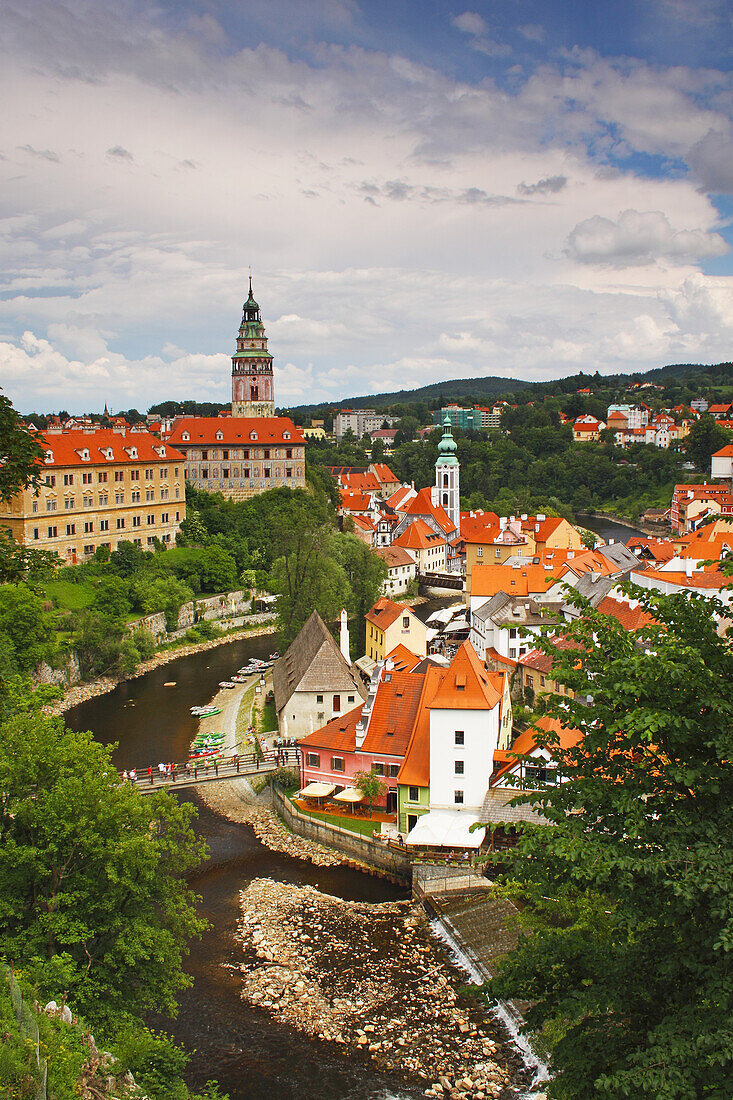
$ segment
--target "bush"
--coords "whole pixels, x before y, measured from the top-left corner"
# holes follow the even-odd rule
[[[202,639],[210,640],[221,636],[222,632],[213,622],[203,620],[196,624],[196,629]]]
[[[156,648],[155,640],[151,632],[145,627],[138,627],[132,634],[132,638],[135,646],[138,651],[142,660],[147,660],[152,656]]]

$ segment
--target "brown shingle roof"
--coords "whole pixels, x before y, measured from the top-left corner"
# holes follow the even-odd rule
[[[295,691],[358,692],[361,697],[365,698],[365,689],[358,674],[354,674],[341,653],[339,647],[316,611],[314,611],[288,649],[273,667],[273,680],[276,708],[279,712]]]

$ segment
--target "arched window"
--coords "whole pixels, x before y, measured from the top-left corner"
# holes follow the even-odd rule
[[[443,506],[447,506],[449,501],[449,494],[447,493],[443,493]]]
[[[443,486],[444,488],[448,488],[449,484],[449,476],[446,472],[443,475]]]

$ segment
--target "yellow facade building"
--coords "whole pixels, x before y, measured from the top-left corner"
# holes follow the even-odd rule
[[[39,432],[44,450],[42,483],[37,489],[25,488],[8,502],[0,504],[0,526],[9,529],[14,540],[22,545],[55,552],[68,565],[90,558],[99,546],[115,551],[120,541],[130,541],[150,550],[156,539],[165,544],[174,543],[181,521],[186,517],[184,455],[148,432],[108,429],[84,429]]]

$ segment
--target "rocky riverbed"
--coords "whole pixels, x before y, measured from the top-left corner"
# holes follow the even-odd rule
[[[409,901],[372,904],[346,901],[323,894],[311,886],[296,886],[255,878],[241,894],[242,999],[317,1038],[352,1049],[355,1056],[372,1060],[381,1070],[402,1075],[409,1085],[422,1079],[424,1095],[459,1100],[507,1100],[528,1085],[527,1072],[500,1025],[486,1018],[483,1006],[460,994],[462,979],[431,935],[423,910]]]
[[[243,778],[201,786],[198,797],[211,809],[232,821],[251,826],[260,842],[273,851],[308,861],[317,866],[333,866],[348,862],[346,858],[323,846],[289,832],[273,812],[254,795],[247,779]]]

